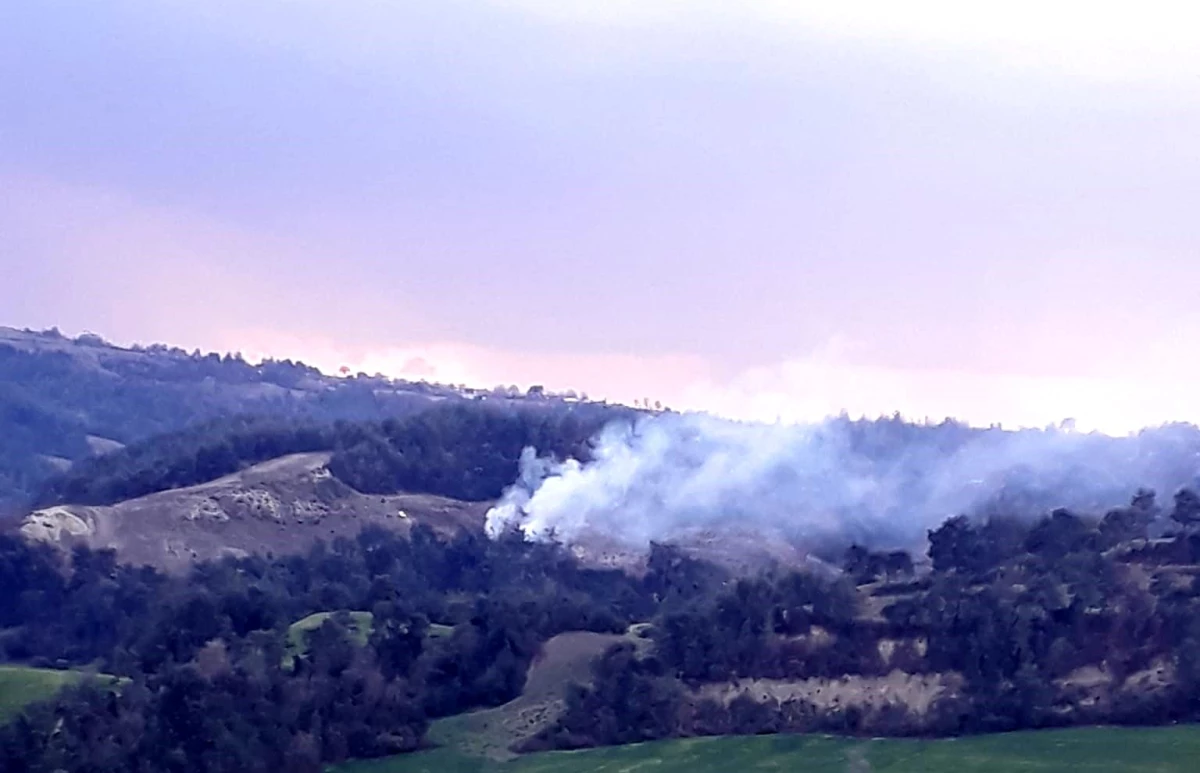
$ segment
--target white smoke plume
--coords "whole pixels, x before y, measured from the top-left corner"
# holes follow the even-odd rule
[[[1200,429],[1175,425],[1124,438],[1057,430],[978,430],[954,423],[923,427],[894,420],[867,422],[836,420],[809,426],[737,423],[699,414],[661,414],[634,423],[612,423],[594,438],[590,461],[552,460],[526,448],[517,480],[488,513],[487,528],[492,537],[516,528],[531,540],[556,539],[569,544],[586,535],[599,535],[635,550],[694,531],[729,528],[773,534],[816,548],[836,549],[852,542],[879,548],[921,546],[928,530],[956,514],[973,512],[1004,497],[1024,496],[1024,508],[1065,506],[1094,511],[1126,503],[1139,486],[1153,487],[1167,495],[1194,482],[1200,469]]]

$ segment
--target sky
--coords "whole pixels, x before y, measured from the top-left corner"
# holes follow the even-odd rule
[[[391,0],[47,0],[0,5],[0,325],[96,332],[118,343],[149,342],[303,359],[320,366],[483,386],[536,383],[626,401],[643,397],[746,419],[808,419],[842,411],[1040,426],[1066,418],[1113,433],[1172,420],[1200,421],[1200,302],[1200,12],[1181,2],[810,2],[806,0]]]

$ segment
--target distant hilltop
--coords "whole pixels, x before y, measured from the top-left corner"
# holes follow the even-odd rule
[[[54,328],[39,331],[0,326],[0,346],[31,354],[58,353],[95,365],[120,368],[120,364],[137,363],[193,362],[218,363],[242,371],[243,378],[248,371],[258,374],[264,382],[281,384],[286,379],[288,388],[301,389],[334,388],[348,379],[373,384],[378,388],[409,392],[432,397],[455,397],[475,399],[544,400],[606,404],[606,400],[591,400],[586,393],[570,389],[557,391],[536,384],[523,389],[515,385],[484,387],[395,378],[378,373],[352,372],[349,367],[340,367],[338,376],[327,375],[314,366],[295,360],[267,358],[258,363],[245,360],[240,353],[203,352],[160,343],[123,347],[112,343],[96,333],[85,332],[71,338]]]
[[[535,408],[557,406],[603,411],[606,403],[589,401],[573,392],[558,394],[537,386],[524,390],[509,386],[486,389],[394,379],[379,375],[331,376],[298,361],[269,359],[252,364],[237,354],[203,353],[160,344],[120,347],[91,332],[71,338],[54,329],[39,331],[0,327],[0,514],[19,511],[36,496],[46,481],[80,462],[162,434],[233,416],[290,418],[319,423],[339,421],[379,421],[402,418],[439,403],[463,401]]]

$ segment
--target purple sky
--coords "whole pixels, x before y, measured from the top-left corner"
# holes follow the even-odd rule
[[[991,11],[948,3],[666,0],[320,1],[49,0],[0,6],[0,324],[96,331],[118,341],[162,341],[469,383],[543,383],[626,399],[642,396],[754,418],[809,417],[839,410],[1041,424],[1073,415],[1085,426],[1119,429],[1171,419],[1200,420],[1200,215],[1200,22],[1184,4],[1006,3]]]

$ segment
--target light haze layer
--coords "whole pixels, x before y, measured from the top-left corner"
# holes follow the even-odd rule
[[[636,550],[701,530],[747,530],[780,536],[813,549],[836,549],[852,542],[880,548],[912,548],[921,545],[928,530],[953,515],[1009,508],[1025,516],[1061,506],[1096,511],[1126,503],[1139,487],[1154,487],[1167,494],[1195,481],[1200,469],[1200,430],[1179,424],[1121,438],[1056,429],[1023,431],[977,430],[955,423],[924,427],[899,421],[855,422],[843,419],[812,425],[738,423],[701,415],[660,414],[634,424],[612,423],[596,437],[591,461],[547,459],[528,448],[521,461],[520,477],[488,514],[487,528],[492,537],[517,528],[531,539],[555,539],[569,543],[595,535]]]

